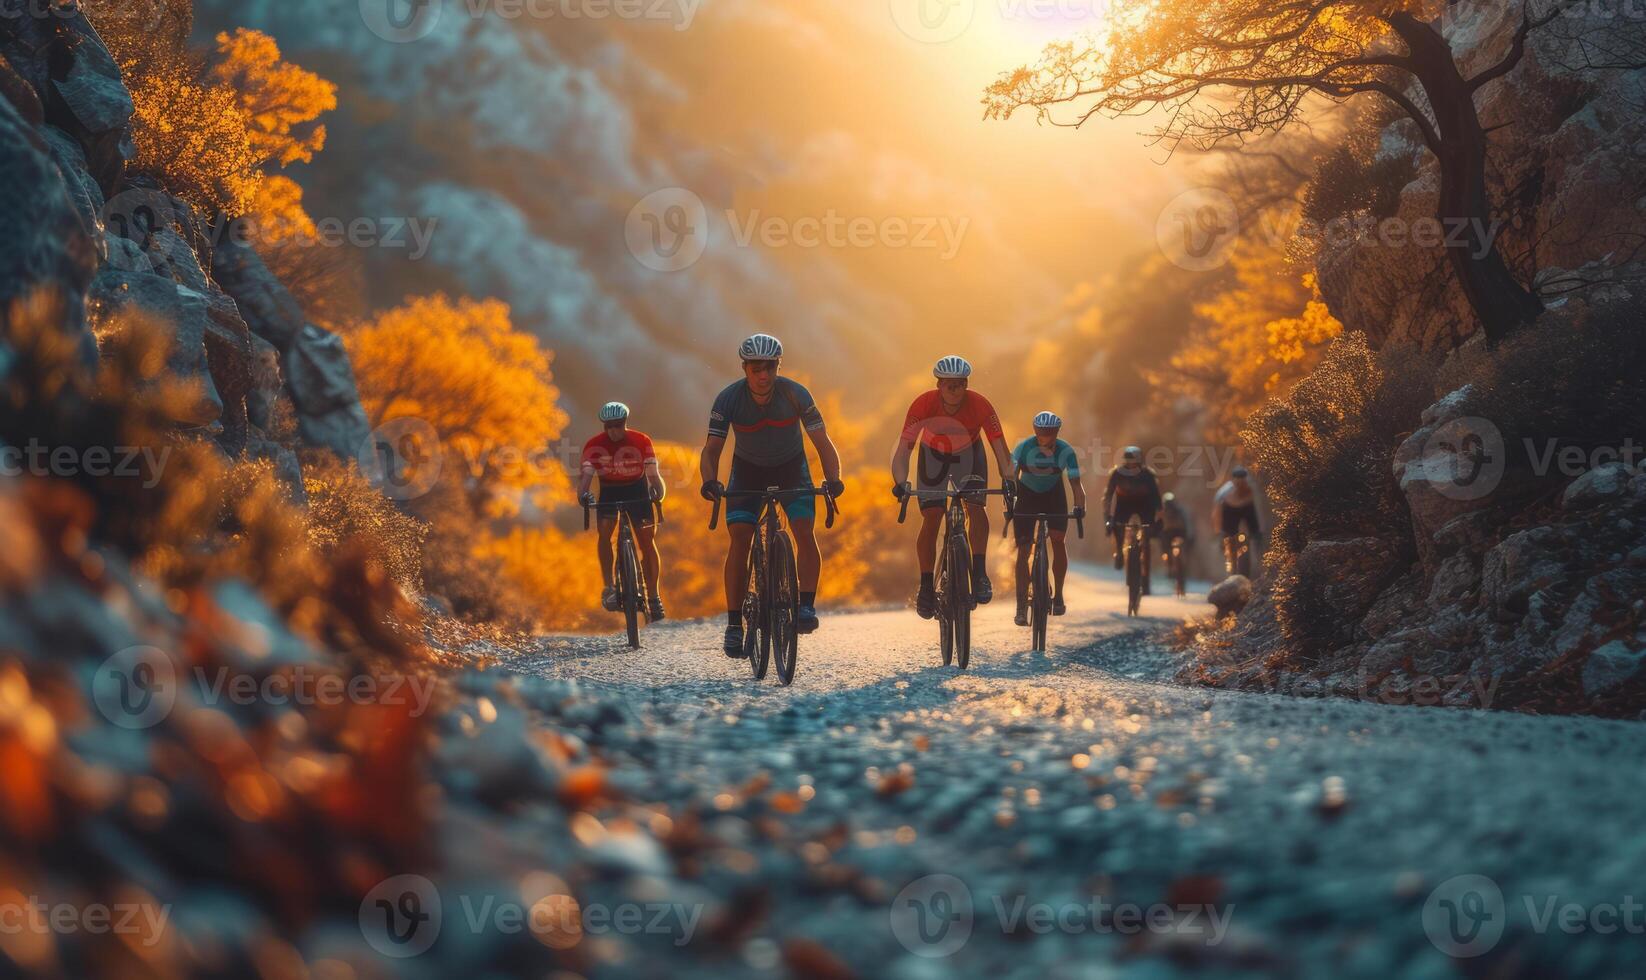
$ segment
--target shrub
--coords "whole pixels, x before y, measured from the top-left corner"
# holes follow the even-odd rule
[[[362,475],[357,467],[342,462],[327,452],[310,458],[303,467],[305,485],[309,496],[309,540],[323,556],[333,557],[344,543],[355,539],[402,589],[414,594],[421,591],[421,550],[428,529],[419,521],[403,513]]]
[[[1427,355],[1404,349],[1375,353],[1362,333],[1352,332],[1332,342],[1314,372],[1252,416],[1249,428],[1240,434],[1248,453],[1264,476],[1277,519],[1270,556],[1282,562],[1296,556],[1310,540],[1370,536],[1391,542],[1402,555],[1415,554],[1409,513],[1392,472],[1392,458],[1401,434],[1414,430],[1424,409],[1434,402],[1435,361]]]

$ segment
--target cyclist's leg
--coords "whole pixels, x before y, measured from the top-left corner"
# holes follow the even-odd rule
[[[726,526],[729,534],[730,542],[725,570],[725,586],[728,611],[740,615],[744,597],[748,590],[748,559],[755,533],[760,505],[758,496],[749,496],[749,491],[762,489],[770,485],[765,468],[753,466],[734,456],[729,479],[726,501]]]
[[[1013,533],[1016,549],[1016,558],[1015,567],[1017,604],[1020,608],[1026,604],[1030,582],[1030,555],[1035,529],[1035,521],[1024,518],[1016,518],[1013,522]]]
[[[597,548],[603,584],[609,585],[613,582],[615,537],[618,521],[615,514],[602,513],[598,520],[598,533]]]
[[[1066,531],[1052,530],[1048,532],[1052,555],[1052,570],[1054,578],[1054,595],[1061,598],[1064,594],[1064,589],[1069,565],[1066,544]]]
[[[986,490],[988,486],[988,469],[987,458],[982,441],[977,439],[963,455],[960,466],[955,473],[956,489]],[[985,561],[991,532],[987,507],[988,497],[966,499],[971,548],[975,563]]]
[[[821,555],[815,532],[815,519],[791,519],[790,527],[796,546],[796,557],[797,575],[800,591],[804,593],[814,593],[818,591],[821,565]]]
[[[656,539],[656,527],[652,525],[636,525],[637,546],[640,553],[648,595],[655,599],[660,596],[659,590],[661,567],[661,558]]]
[[[730,541],[725,568],[725,593],[728,611],[741,611],[743,599],[748,589],[748,560],[755,532],[755,525],[740,523],[728,526]]]
[[[937,547],[947,503],[941,498],[917,498],[922,523],[917,541],[917,555],[920,573],[924,576],[932,575],[935,571]],[[922,445],[917,450],[917,464],[915,486],[917,491],[926,492],[948,489],[950,471],[953,465],[950,459]]]

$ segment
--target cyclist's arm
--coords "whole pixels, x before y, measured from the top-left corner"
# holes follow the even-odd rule
[[[726,436],[710,435],[706,441],[700,457],[700,473],[703,484],[715,482],[718,478],[721,457],[726,441]]]
[[[818,453],[825,480],[836,481],[841,478],[841,463],[837,448],[832,441],[827,432],[826,426],[820,424],[813,428],[808,429],[808,434]]]
[[[891,472],[894,486],[902,486],[908,482],[910,466],[910,456],[914,450],[916,438],[914,433],[906,432],[895,444],[890,463]]]
[[[1014,465],[1011,451],[1003,437],[992,437],[991,443],[1000,472],[1003,477],[1014,473]]]
[[[577,496],[580,498],[591,489],[595,475],[595,470],[592,464],[588,462],[583,462],[581,469],[577,491]]]
[[[660,502],[667,496],[667,482],[662,478],[658,459],[652,458],[645,461],[644,466],[645,476],[648,484],[655,492],[656,499]]]
[[[1072,490],[1074,506],[1078,508],[1084,508],[1086,504],[1086,494],[1081,476],[1077,474],[1069,475],[1069,482]]]
[[[1114,511],[1113,505],[1116,493],[1119,476],[1119,472],[1116,470],[1111,473],[1103,499],[1103,516],[1107,519],[1112,518]]]

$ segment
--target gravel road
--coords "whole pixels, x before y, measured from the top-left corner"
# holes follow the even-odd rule
[[[1009,599],[978,610],[971,670],[939,667],[936,627],[907,610],[825,615],[822,631],[803,640],[794,687],[752,681],[745,664],[718,653],[721,623],[668,623],[648,630],[639,653],[606,639],[551,637],[503,665],[528,676],[567,681],[625,705],[635,720],[606,750],[622,761],[637,796],[701,813],[720,847],[676,862],[671,893],[718,902],[712,954],[703,935],[675,935],[673,961],[683,973],[878,977],[1017,976],[1046,978],[1197,974],[1272,976],[1635,976],[1646,948],[1646,802],[1640,777],[1646,725],[1210,691],[1170,683],[1176,656],[1150,638],[1205,607],[1194,601],[1147,598],[1141,621],[1125,617],[1123,585],[1109,570],[1083,567],[1070,576],[1070,616],[1053,620],[1049,653],[1029,653],[1027,632],[1012,625]]]

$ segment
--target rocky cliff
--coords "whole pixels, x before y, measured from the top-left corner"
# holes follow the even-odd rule
[[[97,362],[96,332],[132,313],[158,324],[171,334],[170,370],[198,382],[199,399],[179,410],[175,425],[211,440],[228,456],[270,459],[298,496],[303,489],[294,449],[313,446],[353,459],[365,444],[369,431],[341,339],[306,320],[302,309],[228,221],[204,214],[131,165],[133,104],[118,67],[76,4],[25,4],[6,0],[6,16],[0,19],[0,212],[10,217],[14,233],[0,241],[0,305],[46,296],[62,301],[59,329],[79,347],[88,369]],[[295,441],[281,433],[277,418],[288,403],[295,422]]]

